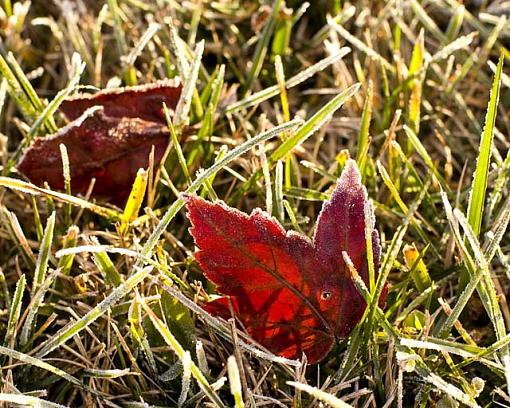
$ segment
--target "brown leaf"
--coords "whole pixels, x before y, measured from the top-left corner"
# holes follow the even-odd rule
[[[179,78],[162,80],[154,83],[144,85],[120,88],[105,89],[95,94],[78,94],[66,100],[61,104],[60,109],[70,121],[79,117],[89,108],[93,106],[100,105],[104,107],[104,112],[105,116],[138,118],[151,121],[166,123],[162,107],[164,102],[171,111],[175,108],[181,93],[182,85]]]
[[[92,178],[96,179],[93,196],[108,199],[115,203],[123,203],[130,191],[138,169],[148,167],[148,160],[151,147],[155,146],[155,165],[159,164],[168,143],[169,135],[167,127],[157,123],[130,117],[112,117],[106,115],[102,107],[96,107],[88,110],[79,118],[53,135],[42,138],[37,138],[27,150],[18,165],[18,170],[22,173],[34,184],[42,185],[46,180],[52,189],[64,189],[62,160],[59,145],[65,144],[69,158],[73,193],[83,193],[87,190]]]

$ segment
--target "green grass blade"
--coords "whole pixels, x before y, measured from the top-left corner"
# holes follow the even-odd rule
[[[304,142],[328,121],[337,110],[359,90],[361,84],[354,84],[336,96],[324,106],[301,126],[295,133],[284,141],[271,155],[268,163],[273,164],[282,159],[296,147]]]
[[[185,125],[189,123],[189,115],[191,104],[196,87],[196,83],[198,78],[199,70],[203,53],[204,51],[205,43],[202,39],[197,45],[195,49],[194,58],[190,69],[189,74],[186,78],[185,84],[175,110],[174,116],[174,120],[176,128],[180,129]]]
[[[334,21],[335,20],[328,16],[328,25],[338,32],[337,33],[359,50],[365,53],[365,54],[381,64],[385,69],[391,72],[395,72],[395,68],[385,58],[372,48],[368,46],[362,41],[357,37],[352,34],[347,30],[339,24]]]
[[[44,102],[40,99],[32,85],[26,76],[22,68],[18,63],[13,53],[9,52],[7,55],[7,60],[10,64],[21,86],[28,98],[31,102],[37,114],[41,115],[44,110]],[[49,132],[55,132],[57,128],[54,122],[53,117],[45,117],[45,124]]]
[[[117,211],[89,202],[83,199],[36,186],[30,183],[24,182],[24,181],[8,177],[0,177],[0,186],[37,196],[44,196],[52,198],[65,203],[70,203],[81,208],[87,209],[96,214],[111,220],[118,220],[121,218],[121,214]]]
[[[268,20],[259,38],[254,54],[250,71],[243,85],[242,95],[244,96],[251,88],[253,82],[258,76],[262,68],[265,57],[267,53],[268,45],[276,24],[276,20],[283,2],[282,0],[274,0],[271,10],[272,10]]]
[[[369,148],[371,141],[369,133],[370,131],[370,125],[372,117],[373,99],[373,83],[370,81],[368,85],[366,98],[361,119],[360,132],[359,130],[356,161],[363,180],[365,179],[365,169]]]
[[[3,172],[4,175],[8,175],[10,171],[16,164],[24,149],[27,147],[37,134],[42,124],[52,120],[54,114],[60,105],[75,89],[79,82],[85,66],[79,55],[75,53],[72,58],[73,70],[73,74],[68,84],[65,88],[58,92],[51,102],[45,107],[33,123],[29,131],[12,156]],[[57,131],[56,127],[52,130]]]
[[[43,284],[46,276],[53,238],[55,225],[55,221],[56,215],[54,211],[48,219],[44,233],[43,239],[40,245],[39,253],[34,274],[34,279],[32,289],[32,295],[34,295],[38,287]]]
[[[0,401],[12,403],[16,406],[30,407],[39,408],[68,408],[64,405],[63,405],[44,400],[43,399],[31,396],[19,394],[0,393]]]
[[[442,32],[434,21],[426,12],[417,0],[410,0],[410,4],[412,9],[416,16],[427,30],[431,32],[440,42],[445,42],[447,39],[444,33]]]
[[[177,134],[173,125],[167,106],[164,103],[163,107],[166,121],[168,128],[170,132],[171,138],[172,143],[177,155],[177,158],[183,173],[187,182],[187,183],[191,183],[191,179],[185,158],[180,145]]]
[[[8,323],[7,327],[4,341],[4,345],[10,348],[14,348],[17,333],[16,330],[18,324],[21,311],[23,294],[24,294],[26,283],[25,275],[21,275],[21,276],[18,280],[9,312]]]
[[[68,229],[67,233],[64,238],[63,249],[76,247],[77,239],[79,232],[79,228],[73,225]],[[69,254],[59,259],[57,266],[60,270],[62,275],[68,276],[74,261],[74,254]]]
[[[481,138],[477,164],[470,192],[468,210],[468,221],[477,237],[480,234],[486,193],[487,189],[487,182],[493,143],[494,132],[501,80],[501,74],[503,67],[504,58],[501,56],[499,60],[498,67],[495,75],[486,116],[484,129]]]
[[[422,158],[425,164],[438,180],[446,191],[450,191],[448,184],[434,163],[432,159],[416,134],[412,129],[405,125],[404,126],[404,130],[414,148],[417,152]]]
[[[123,278],[106,252],[107,251],[102,251],[98,252],[93,252],[93,257],[94,263],[97,267],[101,273],[104,278],[106,283],[115,287],[119,287],[123,282]],[[91,237],[92,242],[96,245],[100,245],[96,237]]]
[[[73,384],[79,387],[87,390],[92,391],[81,382],[75,377],[56,367],[41,360],[15,350],[6,347],[0,346],[0,354],[4,356],[18,360],[23,363],[29,365],[40,368],[60,377]]]
[[[320,127],[324,125],[340,107],[358,91],[361,85],[359,84],[354,84],[336,96],[325,105],[310,118],[293,134],[289,137],[272,153],[268,159],[268,164],[271,168],[280,160],[284,159],[295,147],[303,143],[317,131]],[[241,186],[233,196],[233,199],[236,199],[246,192],[263,174],[262,169],[259,169]]]
[[[325,403],[329,406],[333,408],[353,408],[352,406],[346,403],[340,399],[331,394],[324,391],[316,387],[313,387],[309,385],[293,381],[287,381],[287,384],[294,387],[299,390],[303,391],[309,394],[316,399]]]

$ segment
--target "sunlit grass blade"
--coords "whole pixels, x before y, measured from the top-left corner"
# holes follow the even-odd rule
[[[284,159],[294,148],[303,143],[331,118],[334,113],[359,90],[360,84],[355,84],[346,89],[331,100],[318,111],[301,126],[276,149],[268,158],[268,164],[271,169],[280,160]],[[241,186],[233,196],[233,199],[236,199],[247,191],[263,174],[260,168]]]
[[[93,252],[93,256],[94,262],[104,278],[106,283],[115,287],[120,286],[124,281],[122,277],[108,255],[104,250],[99,252]],[[96,237],[92,237],[91,240],[96,245],[100,245]]]
[[[135,62],[142,52],[147,45],[160,28],[160,26],[158,23],[152,22],[144,33],[140,38],[138,42],[129,53],[123,59],[125,75],[126,78],[129,78],[129,85],[136,85],[136,72],[134,66]]]
[[[469,196],[467,215],[468,221],[475,235],[478,237],[481,231],[485,203],[485,199],[487,192],[487,183],[493,146],[494,130],[496,122],[497,109],[499,100],[499,95],[504,58],[501,55],[498,65],[490,95],[490,99],[487,110],[484,129],[481,137],[478,157]],[[461,273],[459,280],[459,288],[464,288],[470,277],[465,273]]]
[[[36,116],[37,112],[30,100],[25,93],[18,80],[16,76],[2,55],[0,55],[0,73],[8,85],[8,93],[14,100],[25,118],[30,121]]]
[[[341,59],[351,51],[349,47],[343,47],[336,52],[302,71],[287,80],[285,84],[287,90],[296,86],[305,81],[317,73],[323,70],[327,67]],[[237,102],[228,105],[225,111],[227,113],[233,113],[260,103],[270,98],[279,94],[279,89],[278,85],[273,85],[249,96]]]
[[[405,263],[409,270],[415,274],[411,273],[413,279],[417,288],[420,293],[424,291],[432,285],[432,281],[429,274],[421,255],[416,247],[414,243],[411,245],[406,245],[403,250],[404,254]]]
[[[426,183],[415,200],[407,213],[405,218],[395,233],[381,261],[381,265],[375,288],[372,292],[371,298],[367,306],[367,311],[362,319],[362,323],[366,319],[366,330],[364,334],[363,344],[367,343],[368,339],[371,335],[375,322],[380,298],[391,270],[396,261],[404,242],[404,238],[408,228],[413,219],[414,215],[420,206],[430,184]],[[352,349],[348,357],[352,363],[358,350]]]
[[[2,219],[3,225],[5,225],[9,235],[11,236],[11,240],[14,242],[22,256],[23,259],[29,268],[32,272],[35,268],[36,263],[36,259],[34,254],[23,230],[15,214],[11,212],[4,208],[0,207],[1,211],[0,215]]]
[[[64,379],[69,382],[81,388],[85,389],[89,388],[77,379],[77,378],[54,366],[46,362],[28,355],[12,349],[13,348],[4,347],[0,346],[0,353],[3,357],[7,357],[18,360],[23,363],[29,365],[40,368],[49,372]]]
[[[481,298],[494,326],[495,333],[498,341],[506,336],[506,325],[501,310],[499,302],[500,297],[496,290],[489,268],[489,266],[478,241],[476,234],[472,230],[470,225],[462,213],[458,209],[454,209],[454,214],[463,228],[477,264],[477,266],[481,271],[482,276],[481,281],[485,284],[478,287],[479,293]],[[505,374],[508,388],[510,385],[510,356],[508,347],[504,347],[500,352],[502,361],[505,368]]]
[[[223,87],[225,75],[225,66],[221,65],[218,71],[218,73],[211,85],[211,94],[203,120],[197,136],[197,142],[195,148],[188,157],[187,162],[189,164],[193,163],[197,155],[197,149],[202,148],[201,141],[212,136],[214,127],[216,111],[217,109]]]
[[[79,232],[79,228],[76,226],[71,226],[64,237],[63,242],[63,249],[68,248],[72,248],[76,246],[78,236]],[[58,260],[57,268],[59,269],[61,274],[66,276],[69,275],[72,266],[74,261],[74,254],[70,254],[63,257]]]
[[[172,144],[177,156],[177,159],[187,182],[187,183],[191,183],[191,179],[187,165],[186,160],[183,153],[171,118],[167,107],[164,104],[163,107],[168,128],[170,132]]]
[[[449,41],[452,41],[457,38],[463,23],[465,12],[466,10],[463,4],[456,8],[455,13],[451,17],[450,21],[446,30],[446,36]]]
[[[36,397],[25,395],[20,394],[16,394],[0,393],[0,401],[22,406],[27,407],[50,408],[66,408],[66,406],[41,399]]]
[[[316,132],[325,122],[329,120],[334,113],[359,90],[361,84],[354,84],[336,96],[324,106],[301,126],[294,134],[283,142],[271,155],[269,159],[269,163],[275,163],[279,160],[283,159],[292,149],[301,144]]]
[[[470,192],[468,210],[468,221],[476,235],[480,234],[487,187],[487,182],[491,157],[492,153],[494,133],[501,80],[501,75],[504,60],[501,55],[492,88],[486,116],[484,129],[481,137],[476,169],[474,174],[473,181]]]
[[[32,124],[29,131],[12,156],[3,172],[4,175],[8,175],[13,167],[15,166],[23,151],[30,143],[38,133],[42,124],[47,123],[50,119],[53,120],[53,116],[60,105],[75,89],[78,85],[85,66],[78,54],[74,53],[72,59],[72,76],[67,86],[57,93],[57,94],[47,106],[41,111],[39,115]],[[57,130],[56,126],[53,126],[51,131],[56,132]]]
[[[40,245],[36,266],[34,274],[34,279],[32,287],[32,296],[39,286],[43,284],[46,276],[51,249],[53,238],[55,226],[56,213],[54,211],[48,218],[45,230],[43,239]]]
[[[130,325],[130,332],[133,339],[138,345],[141,349],[146,359],[148,365],[154,374],[157,373],[157,369],[156,362],[154,355],[150,347],[142,322],[142,308],[139,300],[136,296],[131,303],[129,309],[128,314],[128,318]]]
[[[483,249],[488,263],[490,263],[495,255],[506,232],[508,225],[510,221],[510,200],[507,200],[504,205],[501,213],[495,221],[495,223],[490,235],[488,234],[488,238],[484,244]]]
[[[378,62],[387,70],[394,73],[395,69],[394,66],[388,62],[389,61],[372,48],[368,46],[362,41],[336,22],[330,17],[328,17],[328,25],[338,32],[344,39],[350,43],[355,47],[366,54],[373,59]]]
[[[335,408],[352,408],[352,406],[346,403],[340,399],[331,394],[312,386],[305,384],[293,381],[287,381],[287,384],[292,386],[299,390],[303,391],[309,394],[320,401],[324,402],[329,406]]]
[[[244,408],[244,403],[242,397],[242,390],[239,369],[234,356],[230,356],[227,361],[228,375],[230,385],[230,389],[235,401],[235,408]]]
[[[414,148],[417,152],[422,158],[424,162],[430,170],[438,180],[446,191],[449,191],[448,183],[445,181],[443,176],[434,163],[434,162],[428,153],[425,147],[420,140],[416,134],[412,129],[405,125],[404,124],[404,129],[410,141]]]
[[[83,199],[36,186],[32,184],[17,179],[6,177],[0,177],[0,186],[8,188],[32,195],[49,197],[65,203],[69,203],[76,206],[90,210],[90,211],[108,219],[117,220],[121,218],[121,214],[115,210],[91,203]]]
[[[119,229],[120,235],[127,231],[129,224],[136,219],[141,208],[147,187],[148,175],[148,171],[139,168],[128,199],[125,206],[124,211],[121,218],[121,223]]]
[[[425,27],[429,31],[439,40],[443,42],[446,41],[446,35],[442,32],[434,21],[426,12],[417,0],[410,0],[410,4],[412,9],[416,16]]]
[[[26,76],[22,68],[17,61],[13,53],[9,52],[7,55],[7,61],[10,65],[20,84],[35,110],[37,115],[42,115],[44,108],[44,104],[37,94],[34,88]],[[57,129],[53,117],[49,117],[45,116],[45,124],[49,132],[55,132]]]
[[[397,359],[402,360],[410,357],[414,359],[413,369],[409,370],[415,372],[425,381],[430,384],[439,391],[472,408],[481,408],[472,397],[462,391],[462,390],[448,382],[433,372],[431,370],[417,354],[411,355],[404,353],[397,353]]]
[[[55,221],[56,215],[54,211],[48,219],[43,238],[40,244],[39,253],[34,274],[34,278],[31,293],[31,305],[21,331],[20,340],[20,345],[25,345],[29,340],[30,334],[34,332],[38,311],[43,301],[44,296],[47,290],[52,283],[53,279],[50,278],[46,283],[48,267],[55,226]]]

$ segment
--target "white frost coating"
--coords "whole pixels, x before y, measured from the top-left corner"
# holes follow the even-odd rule
[[[182,365],[183,369],[182,380],[181,393],[178,400],[178,407],[182,407],[186,401],[191,381],[191,357],[189,351],[185,351],[182,360]]]
[[[82,253],[95,253],[104,252],[115,253],[133,257],[142,257],[142,254],[138,252],[129,249],[123,248],[114,247],[106,245],[84,245],[80,246],[72,247],[62,249],[56,252],[55,257],[60,258],[68,255],[72,255]]]
[[[211,388],[215,391],[217,391],[223,387],[227,380],[227,378],[225,377],[221,377],[215,382],[211,384]]]
[[[352,406],[346,403],[340,399],[329,393],[315,387],[305,384],[298,382],[291,381],[287,381],[287,384],[292,386],[299,390],[306,392],[312,396],[334,408],[352,408]]]
[[[456,348],[437,344],[425,341],[412,339],[408,338],[401,338],[400,343],[403,346],[414,348],[428,349],[429,350],[443,351],[461,356],[465,358],[471,358],[475,355],[464,350],[460,348]]]
[[[228,377],[230,385],[231,393],[234,396],[238,395],[242,395],[242,390],[239,369],[234,356],[230,356],[227,361]]]
[[[338,61],[352,51],[349,47],[342,47],[331,54],[330,56],[307,68],[287,80],[285,84],[286,89],[289,89],[303,82],[317,73],[323,70],[330,65]],[[278,85],[274,85],[265,89],[255,93],[242,100],[227,106],[226,112],[229,113],[237,111],[243,108],[249,107],[266,100],[274,96],[279,94],[279,89]]]
[[[502,358],[503,364],[505,368],[505,376],[507,384],[510,384],[510,357],[508,353],[508,352],[504,354],[503,354]]]
[[[184,87],[176,107],[174,115],[176,127],[186,124],[194,90],[195,90],[195,85],[197,80],[203,52],[204,52],[205,44],[204,40],[201,40],[197,45],[194,52],[195,56],[191,70],[184,80]]]
[[[196,353],[199,370],[207,376],[210,372],[203,344],[201,340],[197,340],[196,345]]]
[[[451,42],[436,53],[431,57],[431,62],[436,62],[448,58],[450,55],[459,50],[468,47],[476,36],[475,32],[462,36]]]
[[[65,326],[46,342],[42,344],[40,351],[36,354],[35,358],[42,358],[60,346],[66,343],[71,338],[86,328],[104,314],[113,305],[129,293],[148,276],[152,271],[152,266],[141,268],[135,266],[135,273],[122,284],[113,290],[108,297],[103,300],[78,321],[72,322]]]
[[[45,400],[35,397],[17,394],[0,393],[0,401],[6,402],[10,402],[16,404],[24,406],[36,407],[61,408],[66,408],[66,406],[49,401]]]
[[[399,365],[403,371],[408,372],[412,372],[415,370],[416,362],[420,358],[417,355],[399,351],[399,352],[396,353],[396,357],[399,364]]]
[[[443,379],[435,374],[432,373],[425,377],[424,376],[424,380],[430,383],[446,394],[450,396],[466,405],[470,407],[477,408],[481,408],[475,401],[462,391],[458,388],[451,384],[446,383]]]

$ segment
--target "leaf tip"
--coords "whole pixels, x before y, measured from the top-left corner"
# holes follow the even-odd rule
[[[339,184],[344,185],[352,186],[353,185],[361,185],[361,174],[355,160],[353,159],[348,159],[345,165],[339,180]]]

